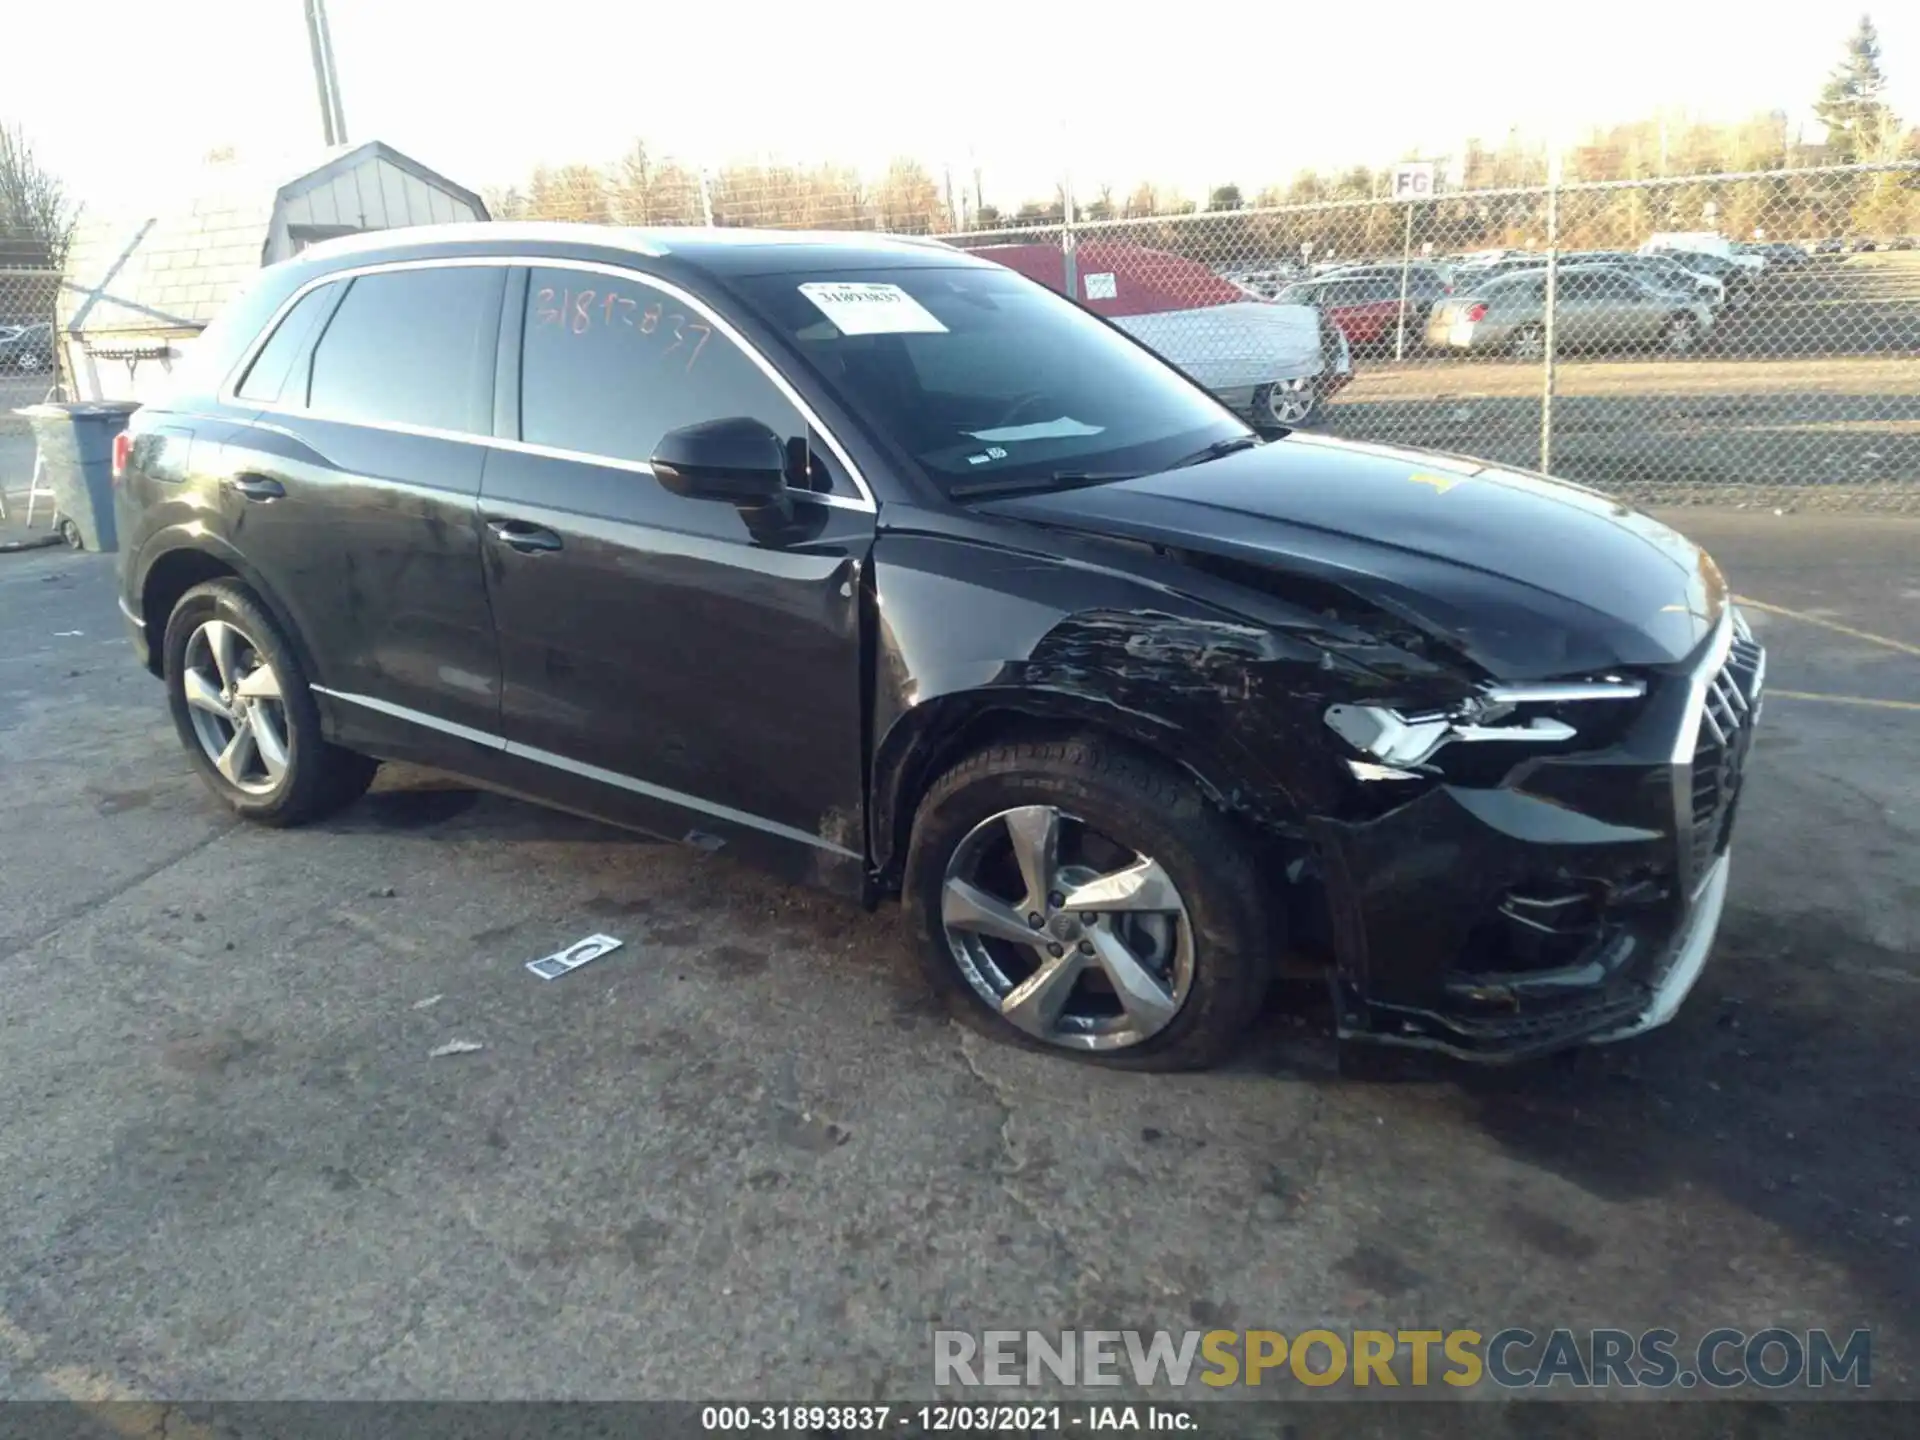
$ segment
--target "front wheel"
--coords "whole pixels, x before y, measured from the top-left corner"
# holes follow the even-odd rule
[[[378,763],[330,744],[322,736],[317,708],[296,654],[273,618],[250,592],[235,581],[220,580],[193,587],[177,602],[164,633],[164,672],[170,710],[193,765],[216,795],[246,819],[287,827],[321,817],[351,802],[367,789]]]
[[[905,891],[929,978],[959,1017],[994,1038],[1137,1070],[1204,1068],[1226,1056],[1258,1009],[1269,977],[1269,921],[1244,839],[1180,776],[1097,738],[997,745],[968,758],[934,784],[917,812]]]

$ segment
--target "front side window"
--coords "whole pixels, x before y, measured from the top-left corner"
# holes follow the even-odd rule
[[[1219,441],[1251,436],[1249,431],[1193,383],[1101,320],[1042,286],[999,267],[881,267],[851,272],[789,272],[735,278],[733,283],[770,326],[785,336],[825,387],[916,462],[931,481],[953,494],[1016,483],[1023,487],[1162,470]]]
[[[525,442],[617,459],[646,462],[666,432],[703,421],[743,416],[762,421],[785,440],[805,442],[808,427],[798,409],[746,353],[699,311],[639,279],[572,269],[535,267],[529,272],[521,383],[521,437]]]
[[[496,343],[505,270],[497,266],[445,266],[378,272],[355,277],[314,350],[309,399],[310,409],[327,417],[362,423],[386,423],[481,435],[490,434]]]

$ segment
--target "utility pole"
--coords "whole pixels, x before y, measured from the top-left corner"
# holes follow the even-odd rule
[[[324,142],[329,147],[349,143],[324,0],[304,0],[305,15],[322,119]]]

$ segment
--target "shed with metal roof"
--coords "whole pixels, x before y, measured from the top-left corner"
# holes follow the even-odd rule
[[[259,268],[289,258],[313,243],[350,234],[407,226],[488,220],[481,197],[379,141],[334,150],[286,180],[290,167],[212,163],[196,191],[162,214],[85,220],[72,245],[59,308],[59,327],[78,398],[145,400],[160,386],[193,339]]]

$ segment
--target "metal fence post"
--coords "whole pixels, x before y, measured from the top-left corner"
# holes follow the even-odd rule
[[[1553,457],[1553,408],[1556,378],[1556,318],[1558,297],[1559,203],[1561,170],[1558,146],[1549,152],[1546,225],[1547,257],[1543,334],[1543,364],[1539,470],[1550,473]]]
[[[1071,299],[1078,299],[1078,294],[1075,231],[1075,215],[1073,189],[1070,170],[1063,170],[1061,182],[1062,206],[1062,225],[1063,275],[1066,295]]]
[[[1414,201],[1408,200],[1406,207],[1395,352],[1396,361],[1403,361],[1405,357],[1406,333],[1406,316],[1408,297],[1411,246],[1414,212]]]

